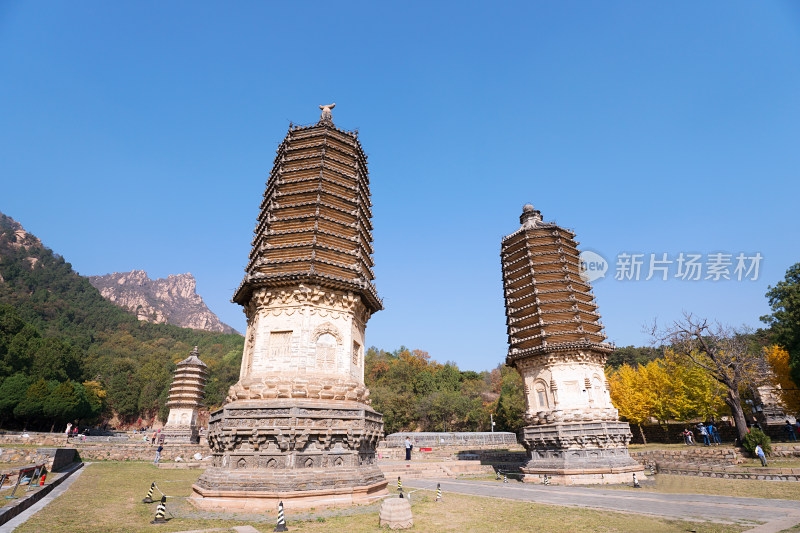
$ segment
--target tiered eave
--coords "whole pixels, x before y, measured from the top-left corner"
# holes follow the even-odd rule
[[[603,328],[591,288],[581,277],[578,243],[573,232],[542,220],[541,213],[527,205],[520,219],[521,228],[502,240],[501,254],[507,317],[507,329],[509,344],[507,363],[513,365],[518,359],[541,353],[579,349],[590,349],[605,353],[612,351],[614,346],[605,342]]]
[[[233,301],[245,305],[256,288],[299,284],[318,285],[359,294],[372,313],[383,308],[374,285],[371,209],[367,160],[356,134],[336,128],[331,122],[322,120],[315,125],[302,127],[291,126],[286,137],[279,147],[261,204],[245,278],[235,293]]]

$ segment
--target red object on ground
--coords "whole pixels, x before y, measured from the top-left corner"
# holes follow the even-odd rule
[[[422,447],[418,449],[423,452],[428,452],[432,451],[432,448],[424,448]]]
[[[40,486],[43,486],[45,482],[46,474],[42,474],[42,476],[40,482]]]

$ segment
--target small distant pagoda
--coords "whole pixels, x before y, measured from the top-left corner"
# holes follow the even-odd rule
[[[164,443],[199,443],[198,420],[198,411],[203,406],[204,390],[207,377],[207,366],[199,358],[198,348],[196,345],[188,357],[177,364],[166,405],[170,410],[167,422],[162,432]]]
[[[618,420],[618,412],[612,405],[604,372],[605,360],[614,347],[606,342],[603,328],[589,283],[581,277],[578,243],[573,232],[543,220],[540,212],[529,204],[523,207],[519,229],[502,240],[501,256],[507,320],[509,349],[506,364],[517,369],[523,379],[526,407],[523,443],[528,452],[529,460],[523,469],[526,481],[539,481],[545,474],[556,484],[629,482],[634,471],[641,475],[642,467],[628,456],[627,445],[631,438],[629,424]]]
[[[376,446],[383,433],[382,416],[367,405],[369,392],[364,383],[365,327],[371,315],[383,308],[373,284],[371,204],[367,160],[356,133],[334,127],[329,104],[315,125],[300,127],[292,125],[278,149],[260,208],[244,280],[234,294],[233,301],[243,306],[248,321],[239,382],[231,387],[224,407],[210,414],[209,439],[213,462],[193,487],[192,504],[204,509],[274,510],[280,500],[289,508],[370,503],[386,493],[387,482],[376,462]]]

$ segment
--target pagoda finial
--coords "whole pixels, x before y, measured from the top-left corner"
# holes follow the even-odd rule
[[[331,110],[335,107],[335,103],[331,104],[325,105],[320,105],[319,107],[322,111],[319,123],[333,124]]]
[[[520,222],[524,228],[530,228],[536,226],[537,222],[541,222],[542,219],[540,211],[536,210],[532,204],[525,204],[523,207],[523,212],[520,218]]]
[[[190,355],[200,356],[199,355],[198,346],[194,346],[194,347]]]

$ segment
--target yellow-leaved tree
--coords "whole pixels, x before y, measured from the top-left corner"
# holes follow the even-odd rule
[[[705,370],[697,366],[688,358],[667,350],[664,357],[651,361],[646,364],[633,367],[627,364],[623,365],[614,371],[608,371],[608,380],[612,402],[626,420],[639,426],[642,439],[646,443],[645,436],[641,426],[647,419],[654,418],[665,428],[668,421],[685,421],[699,418],[706,419],[717,417],[724,408],[724,391],[722,386]]]
[[[772,345],[764,348],[765,355],[773,373],[771,377],[772,384],[776,389],[783,404],[788,413],[800,413],[800,391],[790,376],[789,355],[788,351],[778,345]]]
[[[638,425],[644,444],[646,440],[641,424],[652,415],[654,401],[652,392],[640,367],[634,367],[625,363],[615,371],[606,370],[610,396],[614,405],[618,410],[620,415],[630,422]]]
[[[718,417],[725,410],[724,393],[724,388],[709,372],[693,363],[690,358],[684,355],[677,354],[671,350],[666,350],[664,361],[665,370],[669,374],[671,383],[671,394],[675,396],[672,405],[672,419],[676,421],[685,421],[699,418],[705,420]]]

